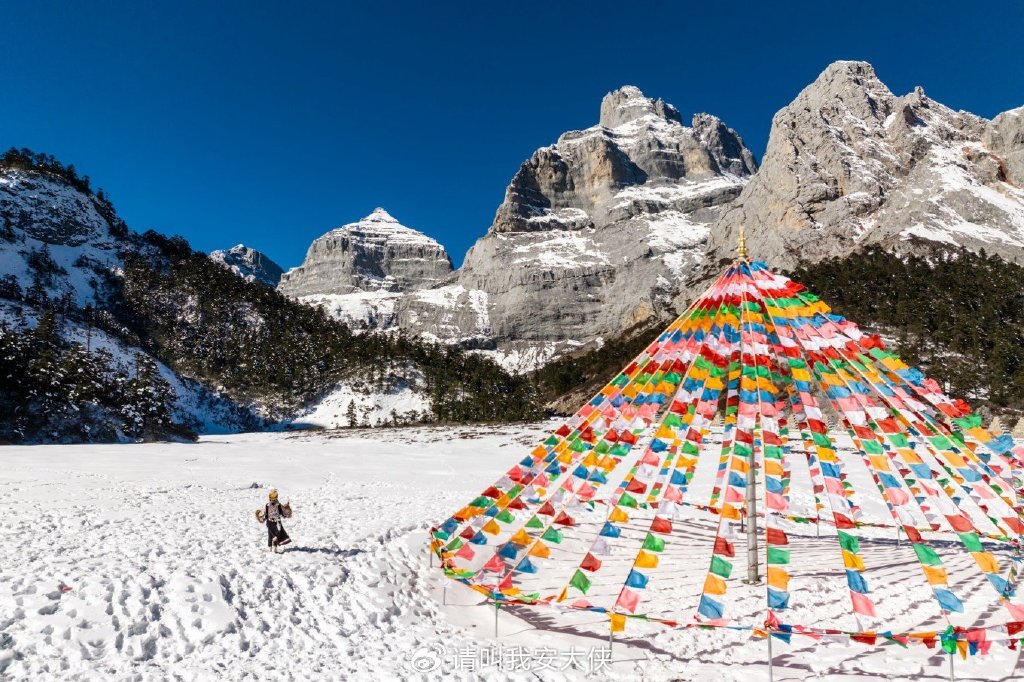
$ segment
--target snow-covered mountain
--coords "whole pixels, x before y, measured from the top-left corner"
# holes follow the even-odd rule
[[[687,127],[675,106],[647,97],[636,87],[627,86],[608,94],[602,101],[598,125],[563,134],[555,144],[537,150],[514,175],[489,232],[472,247],[459,271],[442,286],[408,294],[399,302],[399,326],[441,339],[488,349],[511,370],[527,370],[559,354],[593,345],[645,321],[678,294],[681,281],[702,261],[709,226],[742,188],[757,165],[739,136],[713,115],[697,114]]]
[[[478,358],[405,339],[353,334],[349,328],[254,281],[271,273],[269,260],[242,246],[211,258],[193,250],[183,238],[130,231],[101,192],[93,192],[86,180],[48,155],[14,149],[0,158],[0,441],[47,442],[159,438],[257,428],[273,423],[316,425],[375,425],[440,420],[472,421],[535,416],[531,385]],[[379,210],[363,222],[331,234],[323,251],[328,259],[334,247],[349,251],[349,286],[333,290],[355,292],[359,286],[397,296],[404,287],[433,282],[452,268],[442,247]],[[317,273],[315,260],[293,272],[292,284]]]
[[[563,134],[555,144],[538,149],[514,176],[489,230],[470,250],[462,267],[436,284],[421,280],[401,292],[375,293],[370,286],[351,287],[356,301],[333,302],[335,315],[378,328],[399,328],[494,355],[509,369],[524,371],[565,353],[594,345],[682,308],[733,255],[741,224],[746,226],[750,253],[780,268],[849,254],[873,244],[901,254],[943,244],[998,254],[1013,261],[1024,262],[1024,106],[989,120],[936,103],[919,88],[907,95],[895,96],[865,62],[835,62],[773,118],[768,148],[760,169],[738,135],[715,117],[698,113],[686,127],[677,108],[627,85],[603,98],[598,126]],[[335,266],[323,259],[326,269],[301,292],[306,300],[331,306],[330,289]],[[343,283],[351,279],[341,267],[337,275]]]
[[[698,113],[687,127],[677,109],[628,85],[604,97],[597,126],[564,134],[556,142],[535,152],[514,175],[489,231],[470,250],[461,269],[453,273],[443,247],[419,233],[399,226],[384,213],[336,230],[315,241],[303,266],[284,275],[279,290],[303,301],[323,306],[341,319],[380,329],[400,328],[434,339],[486,352],[514,371],[530,369],[558,354],[596,344],[650,318],[680,293],[680,284],[702,260],[709,225],[738,194],[757,165],[738,135],[713,116]],[[391,284],[395,257],[418,275]],[[391,247],[395,230],[404,238]],[[398,246],[410,240],[417,248]],[[382,239],[381,225],[391,228]],[[372,248],[385,241],[390,248]]]
[[[243,244],[239,244],[227,250],[215,250],[208,255],[211,259],[223,265],[239,276],[251,282],[259,281],[271,287],[277,286],[283,274],[283,269],[268,257],[259,251],[248,247]]]
[[[307,303],[322,306],[336,317],[357,328],[391,329],[396,322],[395,305],[404,292],[434,285],[452,272],[452,263],[444,247],[426,234],[401,224],[382,208],[378,208],[365,218],[330,231],[313,242],[302,265],[285,272],[278,287],[281,292]]]
[[[928,97],[920,87],[899,97],[880,81],[871,65],[864,62],[838,62],[831,65],[773,118],[769,143],[760,169],[723,217],[712,226],[707,262],[714,267],[733,253],[740,225],[746,225],[750,254],[782,267],[844,255],[874,243],[897,253],[937,244],[985,250],[1024,263],[1024,107],[1006,112],[990,121],[965,111],[955,111]]]

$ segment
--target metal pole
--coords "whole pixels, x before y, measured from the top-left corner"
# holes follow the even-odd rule
[[[901,546],[901,529],[898,525],[897,528],[897,534],[896,532],[897,538],[896,537],[897,542],[897,546]]]
[[[746,478],[747,486],[746,509],[747,523],[746,527],[747,539],[748,569],[747,584],[756,584],[762,582],[759,573],[756,513],[756,479],[754,458],[752,456],[748,462],[748,469]]]
[[[609,637],[609,662],[611,662],[611,654],[613,646],[614,636],[614,631],[610,630]]]
[[[954,669],[954,654],[951,653],[949,658],[950,662],[950,681],[955,682]]]
[[[447,585],[443,585],[443,593],[442,606],[446,606]]]
[[[769,666],[769,682],[773,682],[773,664],[772,641],[772,637],[770,629],[768,635],[768,650]]]
[[[500,605],[496,600],[495,602],[495,630],[494,635],[496,639],[498,636],[498,617]]]

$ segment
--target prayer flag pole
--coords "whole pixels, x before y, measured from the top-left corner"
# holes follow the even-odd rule
[[[752,460],[748,465],[746,476],[747,488],[746,492],[747,542],[748,572],[747,578],[744,582],[748,584],[759,584],[761,580],[759,570],[756,507],[756,483],[755,464]]]

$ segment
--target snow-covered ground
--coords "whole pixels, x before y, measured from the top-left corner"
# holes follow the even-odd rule
[[[632,624],[614,643],[610,670],[603,669],[608,621],[595,614],[561,614],[553,610],[502,609],[495,638],[495,611],[461,585],[442,590],[440,575],[428,564],[427,530],[488,486],[543,435],[542,425],[207,436],[196,444],[0,447],[4,561],[0,565],[0,680],[466,679],[767,680],[766,642],[728,631],[675,631]],[[914,644],[909,648],[795,640],[792,646],[775,641],[775,680],[810,679],[948,680],[949,658]],[[794,598],[805,618],[848,618],[834,538],[800,539],[805,565],[794,569]],[[929,622],[934,607],[919,598],[920,569],[892,542],[865,552],[880,607],[909,624]],[[253,518],[272,486],[293,503],[296,515],[286,524],[296,544],[280,556],[265,553],[265,531]],[[996,644],[989,655],[955,662],[956,679],[1013,680],[1024,676],[1018,653]],[[701,557],[672,566],[672,581],[695,597],[707,566],[704,549]],[[968,606],[980,599],[981,583],[960,582]],[[950,560],[951,580],[960,564]],[[575,658],[579,669],[562,670]]]

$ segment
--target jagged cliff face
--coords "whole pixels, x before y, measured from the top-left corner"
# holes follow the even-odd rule
[[[239,244],[227,250],[217,250],[210,253],[209,257],[249,282],[261,282],[271,287],[276,287],[283,274],[283,269],[264,254],[243,244]]]
[[[538,150],[523,164],[511,182],[490,230],[468,253],[461,269],[441,287],[409,293],[398,302],[398,325],[444,340],[496,351],[511,369],[527,369],[558,354],[617,334],[649,318],[679,292],[678,286],[702,260],[709,225],[738,194],[757,165],[737,134],[712,115],[699,114],[685,127],[677,110],[666,102],[647,98],[635,87],[625,87],[604,97],[598,126],[564,134],[555,144]]]
[[[905,96],[895,96],[877,77],[871,65],[862,62],[836,62],[774,117],[768,147],[760,170],[721,219],[712,227],[707,261],[709,272],[732,256],[740,225],[746,225],[751,256],[769,261],[777,268],[791,267],[801,260],[814,261],[847,254],[872,243],[900,253],[934,243],[962,246],[976,251],[982,249],[1020,262],[1024,253],[1024,118],[1020,109],[1002,114],[991,122],[969,113],[954,111],[927,97],[920,88]]]

